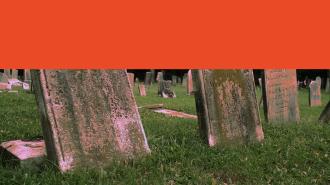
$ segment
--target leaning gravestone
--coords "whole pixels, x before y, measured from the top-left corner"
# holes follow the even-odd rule
[[[330,100],[329,102],[326,106],[324,110],[322,112],[320,116],[319,121],[325,123],[329,123],[330,121]]]
[[[127,74],[125,70],[42,70],[38,71],[32,71],[32,79],[34,87],[39,111],[41,116],[41,120],[47,153],[47,157],[58,165],[61,171],[66,171],[74,168],[89,167],[101,167],[109,165],[113,160],[130,158],[149,153],[149,149],[137,107],[128,79]]]
[[[299,122],[300,116],[298,102],[297,82],[296,75],[296,70],[276,69],[278,70],[264,70],[263,81],[263,90],[262,94],[263,94],[264,109],[265,117],[268,122]]]
[[[165,81],[167,80],[163,80],[159,82],[159,84],[158,95],[164,98],[175,98],[176,96],[174,92],[171,88],[171,83],[173,83],[169,80]]]
[[[126,73],[128,74],[129,82],[132,88],[134,87],[134,73]]]
[[[145,86],[150,86],[152,82],[151,76],[152,78],[151,74],[152,76],[151,72],[146,72],[145,79]]]
[[[193,82],[191,70],[189,70],[187,76],[187,94],[189,95],[193,95]]]
[[[145,85],[143,84],[139,84],[138,88],[140,96],[146,96],[146,92]]]
[[[255,87],[252,70],[192,70],[195,88],[195,97],[198,120],[201,133],[206,139],[209,146],[245,144],[251,142],[260,141],[264,139],[262,126],[260,120],[255,90]]]
[[[321,104],[321,84],[319,84],[319,80],[315,81],[312,81],[309,86],[309,104],[311,107],[316,106],[321,106],[322,102]]]

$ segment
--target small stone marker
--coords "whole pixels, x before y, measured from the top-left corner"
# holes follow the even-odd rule
[[[130,87],[126,71],[122,70],[40,70],[36,71],[31,71],[32,79],[39,111],[41,116],[41,120],[47,152],[47,157],[57,165],[62,172],[77,168],[90,167],[101,167],[108,166],[114,160],[125,159],[140,156],[150,152],[134,97]]]
[[[187,76],[187,94],[189,95],[193,95],[194,94],[193,91],[193,83],[191,70],[189,70]]]
[[[43,162],[46,154],[45,149],[45,145],[43,140],[35,141],[29,141],[15,140],[13,141],[9,141],[1,143],[0,148],[0,154],[2,157],[4,162],[14,164],[18,164],[23,168],[34,169],[38,169]]]
[[[158,82],[165,79],[163,77],[163,72],[158,72],[157,74],[156,81]]]
[[[152,75],[151,72],[146,72],[145,79],[145,86],[150,86],[152,82],[151,75]]]
[[[296,74],[296,70],[278,69],[276,70],[264,70],[263,86],[263,90],[262,94],[263,94],[264,109],[265,117],[268,122],[300,122],[300,115],[298,101],[297,83]]]
[[[195,97],[198,120],[201,133],[206,139],[209,146],[231,145],[244,144],[257,141],[262,141],[264,137],[260,119],[255,90],[255,87],[252,70],[192,70],[195,88]]]
[[[135,84],[134,83],[134,73],[126,73],[128,74],[129,82],[132,88],[133,88]]]
[[[316,106],[321,106],[322,102],[321,104],[321,84],[319,84],[319,81],[312,81],[309,86],[309,104],[311,107]]]
[[[329,123],[330,121],[330,101],[329,101],[325,108],[322,112],[320,116],[319,121],[325,123]]]
[[[159,82],[159,84],[158,95],[164,98],[175,98],[176,96],[174,91],[172,90],[171,89],[171,85],[172,81],[168,80],[163,80]]]
[[[143,84],[139,84],[139,86],[138,87],[140,96],[146,96],[146,92],[145,85]]]

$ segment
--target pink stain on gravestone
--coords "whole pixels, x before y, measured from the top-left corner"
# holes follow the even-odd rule
[[[47,155],[49,159],[59,166],[60,170],[64,172],[76,168],[89,167],[104,167],[110,165],[113,160],[122,160],[147,154],[150,150],[145,136],[140,117],[127,75],[126,70],[41,70],[32,72],[32,77],[39,111],[41,115],[42,126],[47,150]]]

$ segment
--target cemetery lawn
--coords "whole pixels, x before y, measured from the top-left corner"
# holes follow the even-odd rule
[[[319,124],[317,120],[325,105],[330,100],[330,95],[323,94],[322,98],[323,106],[310,108],[308,104],[308,90],[299,90],[299,97],[301,120],[301,124],[268,124],[264,121],[262,107],[260,111],[265,137],[264,143],[228,148],[209,148],[199,136],[197,121],[193,120],[169,117],[144,109],[139,109],[150,148],[152,152],[149,156],[131,161],[123,162],[115,162],[110,166],[102,170],[77,170],[63,175],[50,164],[45,165],[40,171],[33,171],[16,167],[0,164],[0,184],[38,184],[42,185],[49,184],[53,185],[58,184],[153,184],[274,184],[330,184],[330,124]],[[0,93],[0,142],[17,139],[33,139],[41,137],[41,130],[34,95],[21,92],[18,96],[14,94]],[[177,99],[163,99],[157,96],[157,87],[152,85],[147,91],[148,97],[139,97],[137,87],[134,88],[135,97],[139,106],[159,103],[164,103],[166,108],[182,111],[195,115],[195,104],[193,96],[187,96],[185,87],[178,85],[174,89],[177,95]],[[261,95],[258,88],[258,100]]]

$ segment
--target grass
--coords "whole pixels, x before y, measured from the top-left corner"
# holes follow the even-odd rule
[[[317,119],[324,107],[308,107],[308,94],[307,90],[300,90],[299,95],[301,118],[301,124],[279,124],[275,125],[264,123],[263,112],[261,112],[265,136],[264,142],[260,144],[228,148],[210,148],[199,138],[197,121],[184,119],[167,117],[144,109],[140,110],[143,124],[152,154],[144,158],[125,162],[114,162],[112,166],[105,169],[95,170],[77,170],[63,175],[48,164],[41,172],[35,172],[17,167],[11,167],[0,165],[0,184],[87,184],[224,184],[320,184],[330,184],[330,163],[329,159],[330,143],[330,126],[325,124],[318,124]],[[38,114],[36,108],[34,95],[21,92],[19,96],[12,94],[4,93],[0,94],[0,142],[16,139],[31,139],[41,137],[41,131]],[[141,97],[137,95],[137,87],[133,88],[139,106],[148,104],[163,103],[168,108],[195,114],[194,96],[186,96],[186,89],[182,86],[178,85],[174,88],[177,95],[177,99],[162,99],[157,96],[157,86],[152,86],[147,90],[148,97]],[[323,93],[322,99],[324,104],[329,101],[330,96]]]

